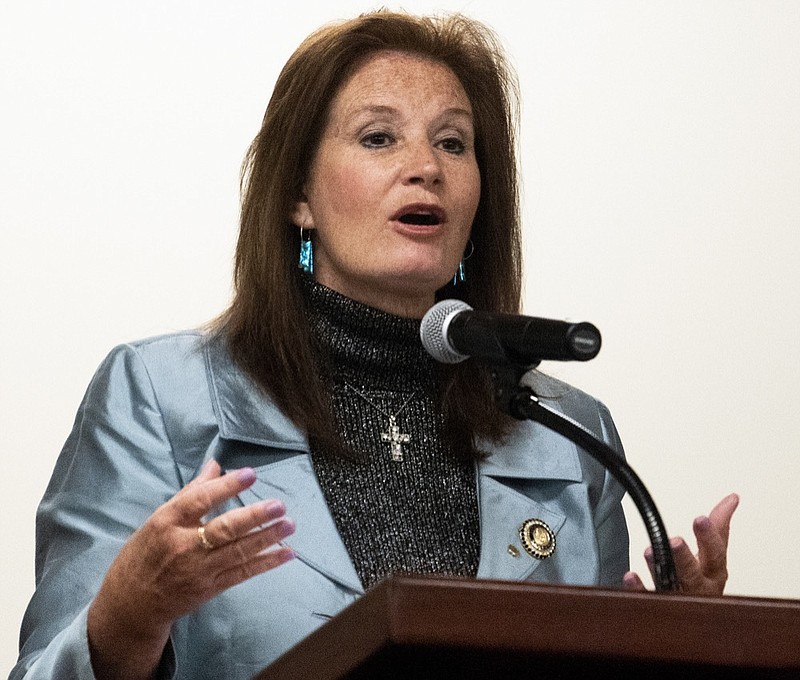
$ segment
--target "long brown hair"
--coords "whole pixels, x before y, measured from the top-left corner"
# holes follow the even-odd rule
[[[394,50],[417,54],[445,64],[457,75],[470,101],[475,123],[476,155],[481,177],[481,196],[470,236],[475,250],[466,262],[466,282],[455,287],[450,283],[438,292],[438,298],[460,298],[477,309],[517,313],[520,304],[521,260],[515,141],[517,87],[495,35],[483,24],[460,15],[421,17],[384,10],[318,29],[299,46],[280,73],[260,130],[248,151],[242,169],[241,223],[235,263],[235,294],[232,304],[219,320],[216,328],[225,334],[234,358],[310,438],[327,445],[320,449],[336,449],[334,426],[326,395],[319,382],[320,369],[306,317],[297,264],[300,234],[289,216],[301,192],[322,135],[330,103],[341,86],[366,58],[379,51]],[[493,406],[491,380],[484,369],[470,360],[445,372],[441,395],[447,435],[458,450],[474,456],[478,437],[497,441],[507,430],[507,420]]]

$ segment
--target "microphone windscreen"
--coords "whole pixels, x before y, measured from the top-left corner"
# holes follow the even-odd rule
[[[468,358],[468,356],[460,353],[450,344],[447,335],[447,330],[450,320],[459,313],[473,310],[468,304],[460,300],[448,299],[437,303],[427,311],[421,322],[420,333],[422,344],[430,355],[439,362],[452,364],[460,362]]]

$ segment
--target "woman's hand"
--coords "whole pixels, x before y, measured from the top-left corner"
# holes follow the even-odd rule
[[[249,467],[222,475],[216,461],[209,461],[196,478],[150,516],[143,526],[132,535],[113,562],[89,611],[88,632],[93,667],[98,678],[150,678],[157,668],[174,621],[230,587],[284,563],[294,556],[291,550],[279,542],[294,531],[294,523],[285,516],[285,507],[277,500],[267,500],[231,510],[202,525],[202,518],[214,508],[248,488],[255,480],[255,473]]]
[[[675,561],[676,569],[682,592],[692,595],[721,596],[728,578],[727,565],[727,550],[731,518],[739,503],[739,495],[731,494],[721,500],[713,509],[709,515],[696,518],[693,524],[693,530],[697,540],[698,552],[695,557],[683,538],[678,537],[670,539]],[[623,579],[623,586],[629,590],[643,590],[646,588],[637,573],[627,572]],[[652,575],[653,569],[653,557],[652,548],[648,547],[645,551],[644,556]]]

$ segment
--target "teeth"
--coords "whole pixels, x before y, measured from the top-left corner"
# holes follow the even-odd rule
[[[439,219],[435,215],[428,213],[409,213],[400,217],[401,222],[406,224],[432,226],[439,223]]]

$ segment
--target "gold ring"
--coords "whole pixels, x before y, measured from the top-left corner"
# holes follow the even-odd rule
[[[206,528],[203,524],[197,528],[197,532],[202,546],[205,550],[212,550],[216,547],[209,539],[206,534]]]

